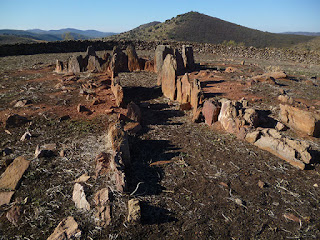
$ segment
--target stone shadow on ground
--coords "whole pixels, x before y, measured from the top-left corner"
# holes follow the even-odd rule
[[[144,225],[160,224],[164,223],[175,222],[179,220],[173,216],[173,213],[168,210],[158,207],[149,205],[147,202],[141,202],[141,223]]]
[[[144,87],[138,86],[140,87],[123,87],[124,95],[124,101],[125,105],[126,105],[132,101],[138,104],[142,101],[146,101],[158,98],[158,97],[162,96],[162,92],[160,87],[155,87],[147,88],[149,87]]]

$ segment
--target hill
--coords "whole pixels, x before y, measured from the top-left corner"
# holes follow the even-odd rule
[[[0,30],[0,44],[7,44],[22,43],[38,41],[50,41],[73,40],[83,40],[96,38],[100,38],[116,34],[111,32],[102,32],[94,30],[81,30],[70,28],[65,29],[55,30],[49,30],[47,31],[39,29],[23,30],[18,30],[4,29]]]
[[[309,41],[315,37],[309,36],[303,36],[288,34],[279,34],[264,32],[258,30],[252,29],[229,22],[213,17],[196,12],[190,12],[175,17],[162,23],[140,28],[136,28],[130,31],[109,37],[112,39],[129,39],[152,40],[167,40],[186,41],[217,44],[225,42],[243,44],[247,46],[264,47],[290,47],[296,44]]]

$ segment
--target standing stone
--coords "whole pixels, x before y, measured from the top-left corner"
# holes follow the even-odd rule
[[[116,105],[119,107],[123,105],[123,101],[124,95],[122,86],[120,84],[116,83],[115,85],[112,84],[111,86],[111,90],[115,97]]]
[[[58,73],[62,73],[64,69],[63,62],[58,60],[56,60],[56,65],[55,72]]]
[[[136,52],[135,48],[131,45],[129,45],[126,49],[127,54],[128,58],[128,68],[130,72],[137,71],[138,71],[142,70],[139,61],[139,59]]]
[[[78,227],[78,225],[74,218],[71,216],[70,216],[67,218],[62,220],[51,235],[46,239],[49,240],[64,240],[78,238],[81,236],[81,232]]]
[[[18,157],[9,165],[5,171],[1,176],[0,181],[0,189],[16,190],[18,184],[24,173],[28,168],[30,164],[30,161],[26,160],[24,157],[20,156],[21,157]]]
[[[226,100],[222,102],[220,113],[218,117],[218,120],[226,131],[230,133],[237,133],[239,129],[238,129],[237,125],[236,118],[238,115],[238,111],[237,109],[230,100]]]
[[[220,112],[220,107],[215,104],[210,100],[208,100],[204,102],[203,106],[202,113],[205,119],[205,123],[210,126],[215,122],[218,121],[218,116]]]
[[[113,49],[112,56],[116,56],[115,59],[115,66],[118,73],[120,72],[124,72],[128,71],[128,58],[126,54],[119,48],[115,46]]]
[[[90,205],[86,199],[86,194],[85,196],[84,188],[81,184],[77,183],[75,183],[73,193],[72,199],[75,203],[75,206],[80,209],[85,209],[83,210],[89,211],[90,209]]]
[[[88,46],[86,52],[86,56],[96,56],[96,53],[93,46],[89,45],[91,46]]]
[[[109,191],[107,188],[103,188],[96,193],[94,197],[94,201],[96,206],[95,221],[96,222],[98,226],[104,227],[110,224],[111,222],[111,210],[109,196]]]
[[[194,80],[191,86],[191,104],[194,114],[197,110],[200,102],[201,95],[201,91],[200,82],[198,79],[194,79]]]
[[[191,85],[190,83],[188,74],[187,73],[182,77],[181,81],[182,85],[182,90],[181,95],[182,95],[181,99],[181,103],[186,103],[191,101]]]
[[[164,62],[165,57],[166,59],[167,54],[174,54],[173,51],[170,46],[166,45],[158,45],[155,51],[155,57],[154,61],[155,67],[155,72],[158,73],[161,71],[162,66]]]
[[[96,72],[100,72],[102,71],[99,59],[97,56],[90,55],[88,59],[87,70],[89,71]]]
[[[182,101],[182,85],[180,77],[179,79],[178,77],[176,85],[177,87],[177,94],[176,99],[180,104]]]
[[[175,100],[176,92],[176,79],[177,63],[173,55],[169,54],[168,54],[165,59],[160,73],[162,91],[163,95],[171,100]]]
[[[178,49],[175,49],[174,51],[174,55],[176,59],[177,63],[177,74],[180,75],[184,74],[185,70],[184,63],[182,56]]]
[[[83,69],[82,65],[83,61],[83,59],[81,55],[77,56],[73,56],[69,59],[68,64],[68,72],[71,73],[80,73]]]
[[[303,110],[297,107],[286,105],[280,104],[280,111],[279,115],[280,119],[283,123],[289,127],[294,129],[295,130],[300,131],[311,136],[318,137],[320,136],[320,114],[314,113],[310,111]]]
[[[192,46],[187,45],[183,45],[182,48],[182,55],[184,66],[186,69],[190,70],[194,70],[195,66],[193,53],[193,49]]]
[[[141,212],[140,201],[137,199],[130,199],[128,203],[128,214],[127,221],[130,223],[136,223],[140,221],[141,217]]]

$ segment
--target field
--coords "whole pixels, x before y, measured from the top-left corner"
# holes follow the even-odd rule
[[[0,151],[4,151],[0,161],[0,175],[16,157],[23,156],[31,162],[21,181],[20,186],[15,192],[10,204],[0,206],[0,239],[47,239],[62,219],[73,215],[82,232],[81,239],[320,239],[320,226],[319,157],[309,170],[299,170],[277,157],[227,133],[217,124],[210,127],[203,122],[194,124],[191,120],[191,111],[181,111],[178,104],[163,97],[157,82],[157,73],[143,71],[119,73],[118,78],[124,89],[124,104],[134,101],[140,108],[142,114],[141,131],[128,134],[132,165],[126,170],[127,192],[121,193],[116,191],[112,192],[111,211],[111,224],[104,228],[96,226],[94,220],[94,207],[89,211],[78,210],[72,200],[74,180],[86,172],[91,177],[85,184],[88,202],[92,204],[94,193],[106,184],[103,178],[95,177],[95,158],[106,147],[106,130],[126,109],[117,107],[110,86],[112,77],[105,73],[82,73],[75,76],[54,73],[56,59],[66,61],[69,56],[80,53],[64,53],[0,57]],[[198,68],[190,74],[191,78],[200,78],[206,98],[238,100],[245,97],[249,103],[267,117],[278,118],[279,106],[278,95],[283,92],[316,110],[320,110],[320,82],[319,78],[320,66],[301,63],[246,59],[230,59],[211,54],[194,53]],[[289,78],[277,80],[275,85],[264,81],[249,85],[247,80],[260,73],[284,70]],[[141,203],[141,222],[134,224],[126,223],[128,199],[137,198]],[[55,154],[46,158],[34,158],[36,146],[55,143],[57,147]],[[282,134],[295,138],[303,139],[310,143],[315,152],[320,151],[320,139],[298,134],[289,129]],[[18,114],[29,119],[28,123],[5,130],[6,119],[12,114]],[[21,207],[19,220],[14,225],[6,219],[6,213],[14,204]],[[93,104],[94,98],[86,98],[79,90],[90,83],[93,90],[103,101]],[[154,51],[137,51],[139,57],[154,58]],[[85,105],[92,112],[79,112],[76,107],[80,104]],[[26,106],[14,107],[18,100],[31,100]],[[21,137],[28,130],[32,136],[30,140],[20,141]],[[229,67],[234,68],[233,72],[224,71]],[[10,149],[11,153],[5,153],[4,149]],[[265,125],[272,124],[266,120]],[[97,52],[101,57],[103,52]]]

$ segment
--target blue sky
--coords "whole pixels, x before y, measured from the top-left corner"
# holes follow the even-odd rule
[[[0,29],[20,29],[24,30],[29,29],[38,28],[46,30],[70,27],[84,30],[89,29],[94,29],[102,31],[119,32],[126,31],[145,23],[153,21],[164,21],[177,15],[191,11],[196,11],[244,26],[270,32],[299,31],[320,32],[320,0],[192,0],[85,0],[0,0]]]

